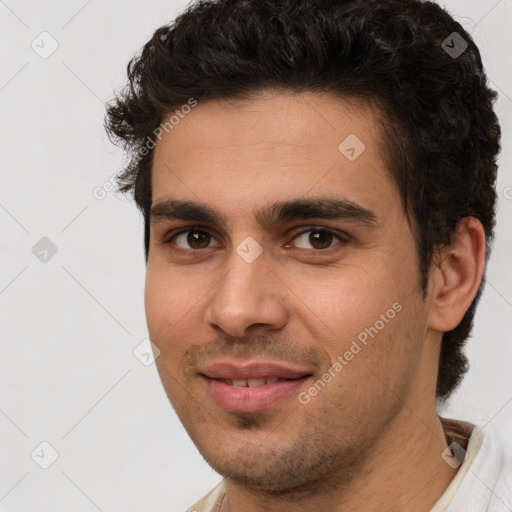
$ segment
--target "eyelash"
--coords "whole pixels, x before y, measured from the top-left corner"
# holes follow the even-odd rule
[[[295,234],[292,240],[294,240],[304,234],[313,231],[319,231],[331,235],[340,240],[341,244],[349,243],[349,239],[348,235],[343,235],[330,229],[319,226],[309,226],[309,227]],[[167,236],[162,244],[172,246],[171,242],[177,237],[182,234],[197,231],[205,233],[214,238],[215,238],[209,231],[201,226],[190,226],[185,229],[182,229]],[[202,249],[184,249],[180,247],[171,247],[173,251],[182,253],[199,252],[202,250],[208,249],[209,247]],[[328,252],[339,244],[336,244],[325,249],[310,249],[311,252],[324,253]],[[307,251],[307,249],[301,249]]]

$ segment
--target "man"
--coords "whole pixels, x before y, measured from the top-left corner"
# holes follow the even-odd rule
[[[145,219],[147,270],[145,305],[150,338],[160,352],[156,366],[173,407],[204,459],[225,478],[211,493],[188,510],[213,512],[308,511],[512,511],[511,459],[480,427],[438,416],[435,403],[450,396],[467,369],[464,347],[480,295],[495,222],[495,185],[500,131],[492,106],[496,95],[488,88],[478,49],[463,28],[435,3],[412,0],[221,0],[194,4],[171,25],[160,28],[128,67],[130,86],[108,107],[107,130],[132,156],[120,183],[123,192],[132,191]]]

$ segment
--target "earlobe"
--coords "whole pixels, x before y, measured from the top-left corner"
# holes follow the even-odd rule
[[[431,287],[432,285],[431,306],[429,321],[429,328],[445,333],[453,329],[459,324],[477,293],[481,282],[485,266],[486,243],[484,230],[480,221],[472,217],[468,217],[459,221],[453,242],[442,249],[437,262],[432,270]]]

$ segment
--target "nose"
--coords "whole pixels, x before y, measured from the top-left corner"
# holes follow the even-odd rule
[[[241,338],[245,335],[249,329],[257,327],[269,330],[280,329],[287,323],[289,314],[289,307],[287,303],[287,288],[283,282],[269,266],[263,252],[255,261],[248,263],[234,252],[228,263],[227,270],[224,266],[224,275],[217,284],[212,295],[205,314],[205,322],[213,329],[222,331],[231,336]]]

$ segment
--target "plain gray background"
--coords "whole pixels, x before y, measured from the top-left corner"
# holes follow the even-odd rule
[[[132,353],[147,336],[143,305],[144,271],[142,220],[131,200],[109,191],[109,180],[122,167],[123,153],[109,143],[103,130],[104,104],[126,80],[126,64],[159,26],[172,20],[188,3],[179,1],[32,1],[18,2],[0,1],[1,44],[0,101],[2,126],[0,208],[2,264],[0,271],[1,351],[0,384],[0,510],[11,512],[98,511],[184,511],[221,479],[201,458],[167,401],[154,365],[146,366]],[[485,425],[485,433],[499,435],[511,449],[512,403],[510,326],[512,315],[511,224],[512,214],[512,69],[510,65],[512,14],[512,0],[451,0],[442,3],[474,37],[481,50],[488,75],[501,96],[496,106],[504,136],[498,184],[499,206],[495,248],[488,270],[488,281],[468,348],[471,370],[443,414]],[[92,192],[99,187],[108,193],[98,200]]]

